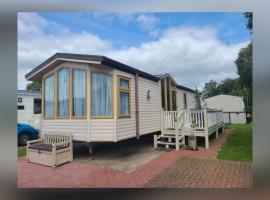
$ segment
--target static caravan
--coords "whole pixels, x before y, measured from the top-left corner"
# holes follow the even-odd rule
[[[215,108],[222,109],[223,111],[223,118],[225,123],[236,123],[245,124],[246,122],[246,116],[245,107],[243,99],[243,97],[230,95],[218,95],[205,99],[207,106],[207,107],[211,108]]]
[[[40,129],[39,125],[41,116],[41,96],[39,92],[30,91],[26,90],[18,90],[17,93],[17,119],[18,123],[22,123],[30,125],[37,129]]]
[[[103,56],[57,53],[39,65],[26,75],[27,80],[42,82],[42,107],[41,134],[48,132],[61,132],[72,133],[74,140],[90,143],[97,142],[115,142],[134,137],[138,138],[142,135],[151,133],[161,131],[161,110],[173,111],[182,108],[191,108],[195,107],[194,90],[178,85],[169,74],[155,76]]]

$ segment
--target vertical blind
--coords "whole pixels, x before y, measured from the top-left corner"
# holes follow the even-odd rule
[[[112,79],[111,75],[109,75],[101,73],[92,73],[92,116],[112,116]]]
[[[69,69],[67,68],[63,68],[58,71],[58,116],[62,117],[67,116],[68,116],[68,109],[69,103],[68,105],[68,100],[69,90],[68,92],[69,84],[68,86]]]
[[[48,77],[47,77],[44,82],[45,87],[44,90],[44,101],[45,99],[44,103],[45,111],[44,113],[45,117],[50,117],[54,116],[54,76],[52,75]]]
[[[85,116],[85,103],[86,93],[85,95],[86,87],[85,83],[86,81],[86,74],[84,70],[74,69],[73,72],[73,116]]]

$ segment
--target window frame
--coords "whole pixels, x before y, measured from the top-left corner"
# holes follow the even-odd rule
[[[42,113],[42,99],[40,98],[33,98],[33,113],[34,115],[38,115]],[[39,100],[40,102],[40,113],[35,113],[35,100]]]
[[[41,111],[43,119],[55,119],[56,113],[56,103],[57,105],[56,98],[56,77],[55,72],[52,72],[48,74],[43,77],[42,91],[43,95],[42,93],[43,98],[42,105],[42,109]],[[54,104],[53,115],[48,117],[49,116],[45,116],[45,80],[50,77],[51,76],[53,77],[54,89],[54,96],[53,101],[54,99]]]
[[[187,102],[187,95],[185,91],[183,94],[183,101],[184,107],[183,105],[184,109],[187,109],[187,105],[188,107]]]
[[[55,99],[56,103],[56,119],[70,119],[70,67],[69,67],[63,66],[65,67],[61,67],[57,69],[55,73],[56,79],[56,83],[55,87],[56,93]],[[65,116],[61,116],[59,115],[58,104],[58,85],[59,87],[58,82],[59,71],[63,69],[68,69],[68,79],[67,86],[68,92],[67,99],[68,97],[67,115]]]
[[[176,88],[172,88],[171,92],[172,100],[172,111],[177,111],[178,106],[177,105],[177,89]],[[173,104],[174,106],[173,99],[173,93],[175,93],[175,110],[173,110],[173,106],[174,108]]]
[[[70,106],[71,114],[70,112],[71,118],[72,119],[86,119],[87,117],[87,100],[88,102],[87,93],[87,77],[88,79],[87,73],[87,69],[76,67],[71,67],[70,70]],[[73,115],[74,111],[73,100],[73,93],[74,89],[73,80],[74,74],[74,70],[80,70],[85,72],[85,109],[84,116],[77,116]],[[91,100],[91,97],[90,98]]]
[[[90,73],[90,119],[113,119],[114,117],[114,75],[108,72],[106,72],[95,70],[91,70]],[[96,73],[103,74],[111,76],[111,80],[112,84],[111,82],[112,96],[112,103],[111,101],[112,107],[111,105],[112,109],[112,115],[110,116],[93,116],[92,113],[92,96],[93,98],[92,91],[92,87],[93,73]]]
[[[130,87],[131,89],[130,83],[131,78],[125,77],[120,75],[119,74],[117,78],[118,80],[118,118],[131,118],[131,91]],[[121,115],[121,92],[128,93],[129,96],[128,109],[129,114],[127,115]],[[128,89],[124,88],[120,88],[120,82],[121,80],[125,80],[128,81]]]

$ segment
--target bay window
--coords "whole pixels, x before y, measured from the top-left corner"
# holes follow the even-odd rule
[[[92,103],[91,105],[92,109],[91,116],[96,117],[112,117],[112,76],[108,74],[102,73],[92,72],[92,76],[91,81],[92,81],[91,86],[91,93]]]
[[[73,113],[72,111],[72,116],[77,117],[82,117],[86,116],[86,76],[86,72],[85,70],[77,69],[73,69],[73,77],[72,81],[73,85],[72,86],[73,90],[72,95],[72,100],[73,104],[72,107]]]
[[[57,89],[57,116],[60,117],[68,117],[69,113],[69,68],[63,68],[59,70],[57,74],[58,78],[56,79],[58,80],[57,85],[58,86]]]
[[[44,117],[54,117],[54,75],[52,75],[44,79]]]

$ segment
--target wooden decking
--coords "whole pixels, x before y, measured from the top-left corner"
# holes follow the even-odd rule
[[[206,108],[202,110],[192,110],[170,111],[161,111],[161,135],[154,137],[154,147],[157,148],[159,144],[164,144],[167,148],[171,145],[176,147],[177,151],[181,145],[185,145],[184,137],[186,136],[193,135],[197,137],[205,137],[205,146],[208,150],[209,146],[209,135],[215,133],[218,139],[218,130],[222,128],[222,132],[224,127],[223,118],[223,114],[222,110],[215,110]],[[192,128],[192,123],[196,125],[196,127]]]

